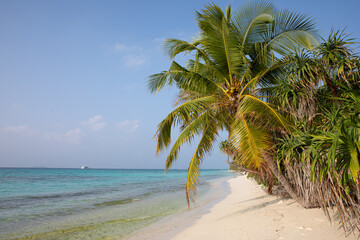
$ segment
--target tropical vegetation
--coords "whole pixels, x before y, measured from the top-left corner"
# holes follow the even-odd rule
[[[282,81],[281,87],[274,90],[270,101],[287,110],[294,119],[294,131],[282,138],[277,138],[277,143],[275,149],[274,159],[295,188],[298,195],[311,207],[322,207],[327,216],[332,220],[327,208],[335,207],[344,230],[348,232],[360,227],[360,209],[359,204],[360,198],[359,177],[360,169],[359,165],[360,155],[360,74],[360,63],[359,58],[352,49],[353,43],[349,36],[339,31],[332,31],[328,38],[323,40],[319,46],[311,51],[302,51],[287,57],[295,60],[288,69],[286,81]]]
[[[180,134],[172,145],[166,160],[165,169],[169,169],[177,158],[183,144],[199,141],[189,164],[186,191],[188,205],[195,194],[199,178],[200,165],[206,154],[219,143],[223,152],[232,158],[231,166],[247,172],[267,187],[270,194],[274,184],[281,185],[290,196],[304,207],[322,207],[330,220],[329,208],[335,208],[346,232],[359,227],[360,173],[360,107],[359,58],[351,48],[353,42],[343,32],[333,31],[327,39],[320,39],[312,19],[302,14],[285,10],[278,10],[269,2],[254,2],[234,11],[229,5],[224,12],[215,4],[206,5],[204,10],[197,12],[196,18],[200,32],[192,42],[175,39],[165,40],[165,49],[172,61],[169,70],[150,76],[149,85],[150,92],[157,92],[168,86],[175,85],[179,91],[178,99],[175,104],[175,109],[159,124],[155,136],[157,143],[157,154],[171,145],[172,130],[178,126]],[[184,67],[178,63],[175,59],[180,53],[189,56]],[[221,142],[222,133],[228,133],[228,139]]]

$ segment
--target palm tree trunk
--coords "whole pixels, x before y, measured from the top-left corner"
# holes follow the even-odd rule
[[[337,90],[335,85],[334,87],[334,85],[329,78],[326,78],[325,81],[328,86],[330,89],[332,93],[333,97],[339,97],[338,91]]]
[[[232,166],[242,171],[249,172],[247,173],[259,174],[259,173],[258,171],[254,171],[240,166],[230,163],[228,159],[227,161],[224,162],[228,163],[231,167]]]
[[[279,170],[277,166],[274,162],[272,158],[268,153],[264,153],[264,158],[272,172],[276,177],[280,183],[285,189],[292,199],[293,199],[299,204],[305,208],[311,208],[314,206],[312,206],[307,202],[304,201],[297,193],[294,189],[289,182]]]

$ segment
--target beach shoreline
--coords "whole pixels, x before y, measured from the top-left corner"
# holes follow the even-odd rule
[[[166,217],[122,239],[129,240],[156,239],[167,239],[173,236],[187,228],[191,227],[202,215],[208,214],[210,209],[229,195],[231,191],[228,181],[229,180],[234,178],[234,176],[230,177],[225,177],[213,180],[208,182],[211,186],[210,190],[203,196],[201,196],[195,200],[197,201],[191,203],[191,208],[183,211],[178,212],[172,215]]]
[[[211,194],[215,194],[207,202],[188,211],[183,212],[167,218],[138,232],[124,239],[129,240],[214,240],[221,239],[225,240],[268,239],[288,239],[295,240],[299,239],[350,240],[359,239],[354,234],[350,235],[346,237],[342,229],[338,223],[330,223],[323,213],[321,209],[305,209],[292,200],[269,195],[254,181],[248,178],[244,175],[229,178],[216,183]]]

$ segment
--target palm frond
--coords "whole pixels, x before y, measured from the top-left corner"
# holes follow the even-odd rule
[[[262,152],[270,147],[270,142],[269,133],[249,120],[247,117],[240,113],[239,113],[237,117],[232,126],[232,130],[229,136],[230,142],[233,148],[238,149],[237,157],[242,164],[252,169],[258,170],[263,160],[264,162]]]
[[[202,43],[201,42],[200,40],[193,41],[195,42],[190,43],[186,41],[175,39],[166,39],[164,43],[163,47],[168,56],[172,59],[174,59],[177,55],[181,53],[188,54],[194,51],[196,51],[202,59],[204,59],[206,62],[209,61],[209,57],[208,57],[206,52],[198,46]]]
[[[209,152],[212,149],[213,143],[216,140],[218,132],[218,127],[215,121],[209,121],[203,130],[203,133],[193,156],[191,160],[188,168],[188,172],[186,186],[186,196],[189,208],[190,206],[190,199],[196,195],[196,187],[198,184],[200,169],[200,165],[203,158],[205,154]]]
[[[185,103],[179,106],[168,115],[158,126],[155,136],[157,140],[157,146],[156,153],[159,153],[170,144],[171,140],[171,130],[173,125],[186,124],[190,122],[193,119],[199,116],[208,109],[210,105],[214,102],[214,96],[207,96],[201,98],[195,99]]]
[[[237,38],[231,26],[228,22],[221,9],[211,4],[208,8],[198,15],[198,19],[199,25],[202,31],[201,36],[202,41],[201,42],[205,50],[216,65],[219,71],[223,73],[228,76],[227,82],[231,81],[233,74],[239,72],[239,67],[243,61],[244,56],[240,50],[238,44]]]
[[[286,119],[279,113],[273,108],[271,107],[269,103],[263,101],[253,96],[249,95],[245,95],[239,107],[238,112],[244,115],[254,115],[253,118],[257,120],[258,120],[258,124],[266,125],[274,127],[279,126],[288,129],[290,122]]]
[[[284,10],[282,11],[278,11],[275,17],[272,28],[269,28],[267,32],[264,33],[264,39],[273,50],[279,54],[283,55],[290,54],[295,50],[301,47],[309,49],[313,49],[314,46],[318,45],[317,34],[315,30],[316,26],[314,22],[311,18],[299,13],[292,12],[288,10]]]
[[[184,143],[191,143],[191,142],[194,138],[196,136],[202,132],[202,128],[203,130],[207,124],[208,125],[209,120],[211,113],[209,109],[200,116],[195,119],[183,128],[180,135],[178,137],[171,149],[166,160],[165,169],[165,170],[170,169],[175,160],[176,160],[181,147]]]
[[[248,46],[253,44],[259,40],[259,34],[264,31],[264,24],[268,24],[274,20],[273,16],[275,11],[274,6],[270,2],[262,1],[257,1],[246,5],[238,10],[234,15],[233,22],[235,31],[237,32],[237,36],[242,47],[242,48],[246,48]]]
[[[149,89],[151,93],[157,93],[161,90],[166,86],[172,86],[173,82],[173,80],[171,76],[170,70],[168,71],[163,71],[160,73],[154,74],[149,77],[148,85],[148,89]]]
[[[171,86],[175,83],[178,88],[185,90],[193,90],[197,91],[202,92],[210,91],[221,87],[211,79],[204,77],[196,72],[190,71],[183,67],[175,61],[173,61],[168,71],[164,71],[160,73],[156,74],[150,76],[148,83],[148,88],[152,93],[156,92],[157,93],[161,90],[166,86]]]

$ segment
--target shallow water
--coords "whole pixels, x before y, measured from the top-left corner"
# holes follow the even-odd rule
[[[142,228],[164,217],[186,209],[185,192],[186,170],[172,170],[167,173],[161,170],[90,169],[86,170],[74,169],[30,169],[2,168],[0,172],[0,239],[118,239]],[[202,170],[201,175],[202,183],[200,187],[200,194],[207,192],[209,188],[208,182],[214,179],[232,175],[228,172],[220,170]]]

